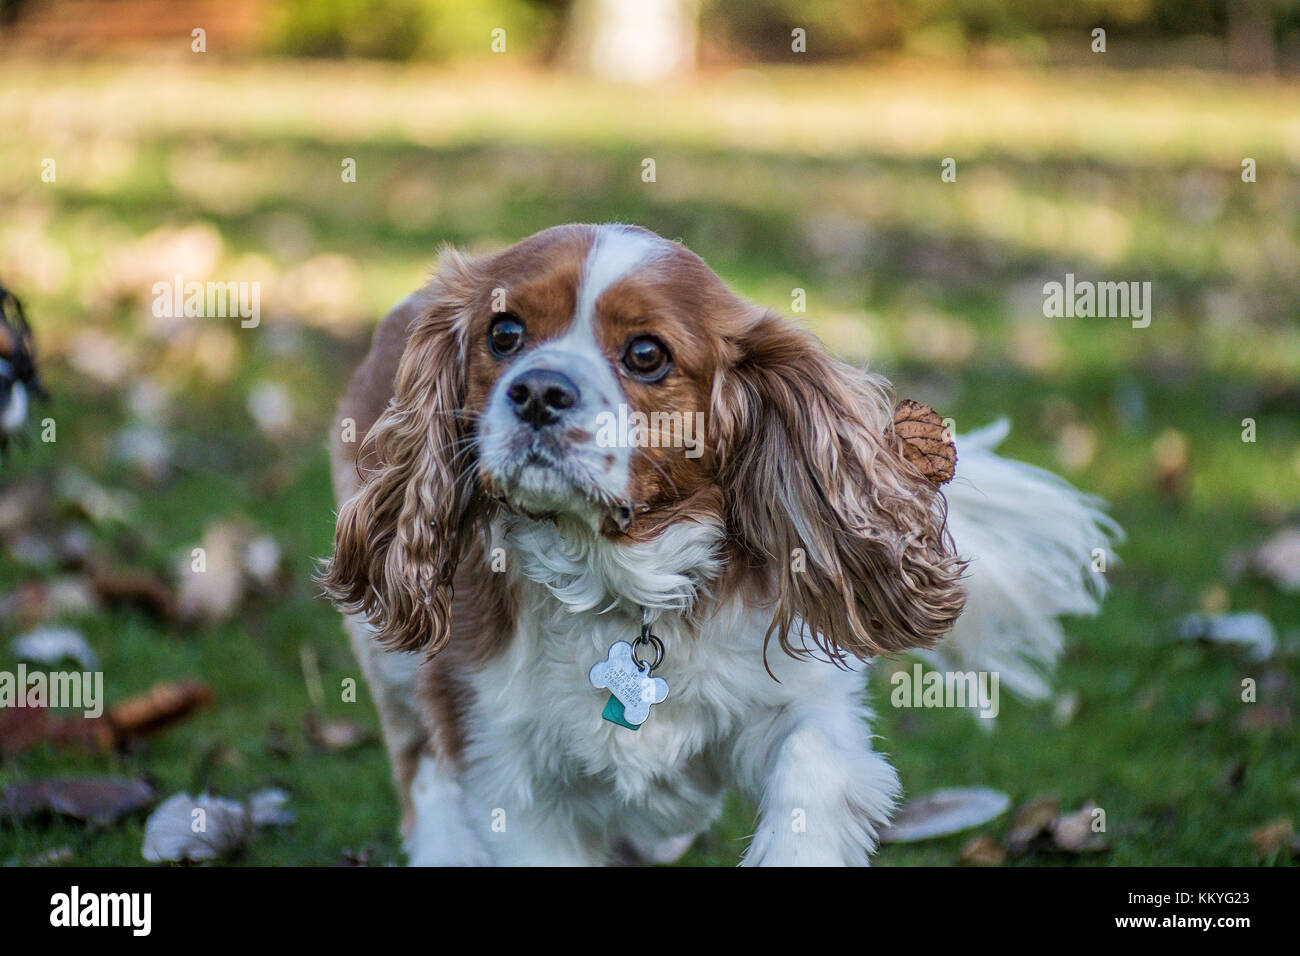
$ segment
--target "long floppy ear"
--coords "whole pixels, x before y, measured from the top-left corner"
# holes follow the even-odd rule
[[[847,653],[860,658],[934,644],[950,629],[963,607],[962,562],[955,554],[945,528],[945,506],[941,494],[904,456],[891,426],[894,401],[888,381],[828,358],[815,339],[770,313],[755,319],[735,342],[739,353],[714,390],[713,415],[719,447],[719,479],[726,498],[728,529],[747,554],[775,605],[772,627],[787,654],[809,652],[808,639],[837,661]]]
[[[477,291],[473,263],[452,250],[444,254],[438,276],[419,295],[419,308],[397,369],[393,398],[365,437],[358,460],[362,479],[359,490],[343,504],[337,516],[334,551],[318,579],[326,592],[344,612],[364,614],[376,630],[376,637],[391,649],[439,651],[448,640],[453,577],[473,530],[475,517],[474,448],[463,407],[466,395],[466,356],[464,332],[468,308]]]

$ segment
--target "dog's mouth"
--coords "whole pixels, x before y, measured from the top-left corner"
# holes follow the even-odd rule
[[[506,510],[539,520],[553,520],[562,515],[578,515],[594,519],[603,525],[607,523],[623,532],[631,522],[635,509],[631,502],[610,493],[594,479],[584,464],[567,448],[559,447],[545,435],[534,435],[527,443],[520,446],[502,463],[483,472],[482,481],[489,494]]]

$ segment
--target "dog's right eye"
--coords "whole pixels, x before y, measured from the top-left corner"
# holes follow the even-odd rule
[[[488,335],[489,346],[493,354],[499,357],[507,357],[519,349],[525,339],[525,330],[523,324],[516,316],[507,313],[501,315],[494,319],[489,328]]]

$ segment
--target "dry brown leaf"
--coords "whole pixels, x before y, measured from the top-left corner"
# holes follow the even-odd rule
[[[82,717],[57,718],[48,708],[0,708],[0,755],[13,755],[22,753],[48,741],[57,746],[66,746],[95,751],[110,751],[115,746],[115,738],[111,728],[103,718],[87,719]]]
[[[994,866],[1002,864],[1006,857],[1006,852],[1003,846],[993,838],[987,835],[979,835],[970,840],[962,849],[959,859],[962,864],[981,866]]]
[[[96,597],[106,605],[122,604],[136,606],[161,619],[174,619],[177,615],[177,606],[175,597],[168,583],[152,572],[127,570],[117,571],[101,568],[94,573],[91,582]]]
[[[126,699],[110,707],[103,716],[95,718],[76,717],[60,718],[43,708],[0,708],[0,754],[20,754],[47,740],[57,746],[70,746],[87,750],[104,752],[124,748],[138,738],[152,734],[186,717],[212,700],[211,691],[199,682],[162,683],[141,694]]]
[[[1059,798],[1053,794],[1034,798],[1017,809],[1012,821],[1011,829],[1007,837],[1007,847],[1014,852],[1023,851],[1037,838],[1052,827],[1059,815]]]
[[[1295,835],[1295,831],[1292,821],[1288,818],[1283,817],[1270,822],[1252,832],[1250,839],[1258,857],[1262,859],[1289,848]]]
[[[196,710],[211,703],[213,695],[207,686],[197,681],[184,681],[175,683],[161,683],[142,694],[131,697],[109,708],[106,718],[114,729],[115,735],[123,742],[133,737],[151,734],[188,716]]]
[[[954,476],[957,459],[955,445],[941,418],[931,407],[906,398],[896,406],[892,428],[899,439],[904,457],[935,485],[942,485]]]

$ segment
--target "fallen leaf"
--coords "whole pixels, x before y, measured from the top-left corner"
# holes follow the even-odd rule
[[[61,845],[41,852],[23,862],[24,866],[34,867],[57,866],[69,863],[74,859],[74,853],[71,847],[66,845]]]
[[[11,643],[11,652],[20,660],[46,665],[54,665],[66,660],[74,661],[87,671],[97,670],[98,657],[83,636],[77,631],[67,628],[43,628],[17,636]]]
[[[45,814],[55,814],[97,824],[110,824],[149,804],[155,797],[153,788],[145,781],[123,778],[110,777],[106,778],[82,778],[18,783],[4,789],[0,796],[0,812],[23,820]]]
[[[114,570],[100,568],[95,571],[91,583],[96,597],[106,605],[127,605],[141,608],[155,617],[162,619],[171,619],[177,616],[177,600],[168,583],[150,571]]]
[[[313,714],[309,714],[304,720],[304,733],[310,743],[318,749],[339,752],[354,749],[370,741],[371,737],[369,731],[352,722],[340,719],[320,720]]]
[[[57,718],[48,708],[0,708],[0,755],[16,755],[31,749],[46,741],[61,747],[72,747],[93,751],[107,751],[113,748],[115,739],[111,728],[104,719],[68,718]]]
[[[239,802],[209,795],[201,795],[196,799],[185,793],[180,793],[166,800],[156,808],[147,820],[142,850],[144,859],[151,862],[201,861],[230,855],[246,847],[254,837],[255,827],[249,810]]]
[[[895,407],[892,426],[894,433],[901,441],[901,449],[905,458],[931,482],[937,486],[952,479],[957,462],[955,443],[939,415],[929,406],[906,398]]]
[[[1260,827],[1251,833],[1250,840],[1258,857],[1263,859],[1281,851],[1289,851],[1291,843],[1295,835],[1294,826],[1290,819],[1285,817],[1276,819]]]
[[[1020,806],[1013,817],[1011,828],[1006,840],[1008,848],[1013,852],[1023,851],[1036,839],[1049,830],[1059,815],[1059,798],[1054,795],[1046,795],[1035,798]]]
[[[1276,632],[1268,619],[1258,612],[1237,612],[1225,614],[1190,614],[1181,619],[1177,626],[1177,636],[1184,640],[1198,640],[1238,646],[1244,649],[1249,659],[1259,661],[1269,658],[1277,648]]]
[[[218,522],[205,529],[197,556],[193,551],[185,553],[180,560],[178,598],[179,613],[184,620],[220,620],[230,617],[236,610],[244,595],[245,585],[241,556],[247,535],[243,529],[234,523]]]
[[[27,570],[40,571],[56,568],[58,564],[57,544],[51,536],[27,530],[23,530],[10,535],[6,542],[8,553],[13,560]]]
[[[963,864],[981,866],[993,866],[1002,864],[1006,858],[1006,851],[1000,843],[986,834],[981,834],[971,839],[963,848],[958,860]]]
[[[0,600],[0,616],[18,628],[32,627],[48,620],[87,614],[97,608],[97,601],[88,579],[78,574],[44,581],[29,580],[19,583]]]
[[[947,836],[988,822],[1006,811],[1011,799],[1005,794],[989,788],[973,787],[937,790],[907,802],[881,834],[881,842],[913,842]]]
[[[59,718],[46,708],[0,708],[0,754],[19,754],[48,741],[56,746],[68,746],[100,752],[122,749],[141,737],[156,733],[211,702],[212,692],[200,682],[161,683],[142,694],[130,697],[108,708],[106,713],[96,718],[77,717]]]
[[[49,490],[44,481],[28,480],[14,484],[0,492],[0,535],[5,536],[29,527],[43,510],[49,496]]]
[[[78,515],[98,525],[128,521],[136,510],[139,501],[130,493],[103,487],[84,474],[73,469],[66,469],[58,475],[56,492],[60,502]]]
[[[296,818],[294,813],[287,808],[288,793],[275,787],[253,793],[249,799],[249,809],[253,822],[258,826],[280,826],[292,824]]]
[[[335,865],[337,867],[364,867],[369,865],[373,854],[373,849],[367,846],[358,850],[344,849]]]
[[[1300,591],[1300,527],[1288,527],[1282,529],[1255,551],[1251,557],[1251,564],[1256,572],[1267,579],[1284,592]]]
[[[286,808],[287,796],[282,790],[270,789],[254,793],[246,803],[207,794],[194,798],[183,792],[163,802],[149,818],[146,825],[142,854],[150,862],[201,861],[232,855],[247,847],[255,837],[258,826],[283,825],[293,822],[295,816]]]
[[[1097,808],[1094,802],[1087,802],[1074,812],[1060,815],[1051,825],[1051,835],[1053,846],[1068,853],[1077,854],[1097,852],[1107,849],[1107,844],[1104,834],[1093,829]]]
[[[124,742],[131,738],[155,733],[165,727],[183,719],[195,711],[211,703],[213,696],[208,686],[196,681],[158,683],[145,693],[128,698],[110,707],[106,716],[119,740]]]

